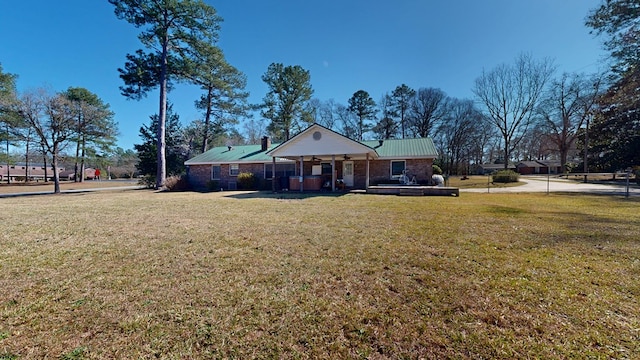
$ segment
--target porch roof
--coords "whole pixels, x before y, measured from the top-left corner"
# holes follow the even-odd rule
[[[292,138],[267,152],[266,155],[283,158],[287,158],[295,160],[301,157],[308,158],[321,158],[327,160],[322,157],[341,156],[351,159],[366,159],[364,158],[375,159],[379,157],[375,149],[363,143],[348,138],[318,124],[314,124]]]

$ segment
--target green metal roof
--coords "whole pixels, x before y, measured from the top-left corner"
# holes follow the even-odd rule
[[[414,139],[390,139],[384,140],[381,145],[379,140],[362,141],[362,143],[376,150],[380,158],[406,158],[429,157],[435,158],[438,154],[434,144],[431,138],[416,138]]]
[[[392,139],[384,140],[381,145],[379,140],[363,141],[361,143],[375,150],[380,158],[398,159],[417,158],[433,158],[437,157],[437,151],[433,142],[430,138],[419,138],[415,139]],[[266,152],[261,150],[261,145],[241,145],[233,146],[230,150],[227,146],[217,147],[213,148],[185,162],[185,165],[211,164],[220,163],[264,163],[272,161],[272,157],[267,155]],[[269,150],[273,149],[280,144],[272,144]],[[276,158],[277,161],[286,161],[288,160]]]
[[[272,162],[272,157],[265,154],[269,150],[263,151],[261,145],[245,145],[233,146],[230,150],[228,146],[215,147],[186,161],[185,165],[207,164],[214,163],[235,163],[242,162],[251,163]],[[279,144],[272,144],[272,148]]]

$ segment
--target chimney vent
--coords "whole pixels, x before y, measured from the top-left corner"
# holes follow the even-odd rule
[[[264,136],[261,140],[261,150],[264,151],[268,150],[271,146],[271,141],[269,137],[268,136]]]

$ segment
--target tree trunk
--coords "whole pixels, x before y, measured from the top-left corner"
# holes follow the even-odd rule
[[[55,142],[53,146],[52,157],[53,175],[54,179],[54,192],[55,194],[59,194],[61,192],[60,187],[59,177],[58,164],[58,144],[56,143]]]
[[[84,182],[85,180],[85,170],[86,146],[86,139],[84,135],[83,134],[81,148],[80,160],[81,158],[80,167],[80,172],[79,176],[80,178],[79,182]]]
[[[202,148],[202,153],[206,152],[207,150],[208,145],[209,125],[210,124],[212,95],[213,88],[209,86],[207,96],[207,105],[205,117]]]
[[[166,172],[166,159],[165,155],[166,151],[165,132],[166,123],[167,83],[167,53],[168,35],[165,35],[162,52],[161,64],[160,85],[159,117],[157,132],[157,161],[156,184],[156,189],[161,189],[165,186]]]
[[[44,182],[48,182],[48,176],[47,160],[46,151],[44,145],[42,145],[43,160],[44,168]]]

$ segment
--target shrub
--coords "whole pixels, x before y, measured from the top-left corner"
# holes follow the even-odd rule
[[[151,175],[144,175],[139,179],[138,184],[143,186],[148,189],[155,188],[156,180],[155,176]]]
[[[220,189],[219,181],[217,180],[211,180],[206,183],[206,187],[208,191],[219,191]]]
[[[168,177],[165,181],[165,187],[166,187],[168,191],[184,191],[189,189],[189,185],[188,180],[186,175],[179,176],[177,175],[173,175],[175,176]]]
[[[257,180],[258,180],[256,176],[252,173],[247,172],[243,172],[238,174],[237,179],[238,188],[242,190],[255,190],[256,188]]]
[[[435,175],[442,175],[443,173],[442,169],[437,165],[434,164],[432,167],[434,176]]]
[[[493,182],[498,183],[505,183],[518,182],[519,176],[520,175],[516,172],[511,170],[502,170],[498,171],[492,175],[493,181]]]

